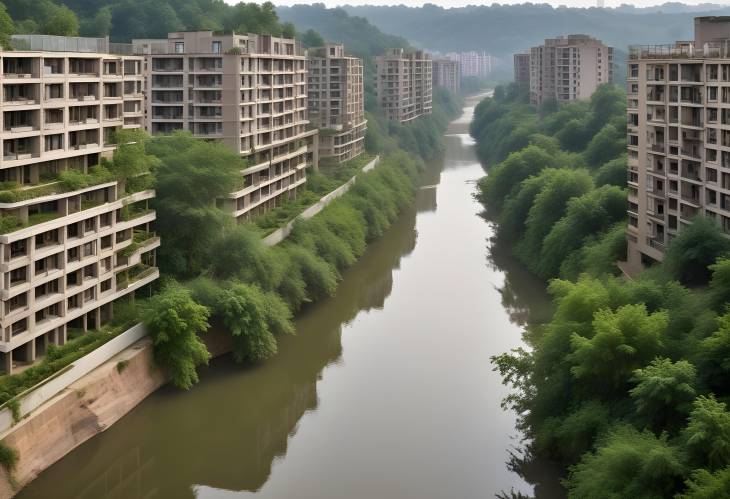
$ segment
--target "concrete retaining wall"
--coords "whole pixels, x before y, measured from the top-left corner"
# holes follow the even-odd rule
[[[338,188],[322,197],[317,203],[309,207],[283,227],[271,233],[263,239],[264,244],[268,246],[273,246],[278,244],[289,236],[294,226],[297,219],[310,219],[320,212],[329,204],[336,199],[348,192],[356,180],[357,176],[354,176]],[[376,156],[375,158],[362,168],[362,172],[368,172],[374,169],[380,160],[380,156]]]
[[[51,377],[15,397],[19,400],[20,410],[20,416],[24,417],[84,376],[147,335],[144,325],[138,324],[117,336],[93,351],[77,360]],[[0,412],[0,435],[4,435],[13,425],[12,411],[6,406]]]

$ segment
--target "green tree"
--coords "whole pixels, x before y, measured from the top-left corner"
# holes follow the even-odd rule
[[[689,422],[684,432],[685,446],[692,462],[699,467],[709,467],[712,471],[730,466],[730,414],[726,409],[726,404],[716,400],[712,394],[708,396],[701,396],[696,399],[689,417]]]
[[[686,481],[687,489],[683,494],[677,496],[677,499],[718,499],[723,497],[727,497],[728,491],[730,491],[730,467],[727,467],[714,473],[711,473],[704,469],[700,469],[693,471],[690,479]]]
[[[130,191],[146,186],[152,179],[147,175],[154,171],[160,162],[157,157],[147,152],[147,144],[150,138],[142,129],[120,129],[114,133],[114,140],[117,145],[108,168],[118,179],[123,189]]]
[[[597,186],[608,185],[614,185],[623,188],[626,186],[627,180],[627,156],[623,154],[623,156],[613,159],[603,164],[595,173],[594,181]]]
[[[10,43],[10,37],[15,31],[15,26],[12,19],[9,14],[4,4],[0,3],[0,48],[9,49],[11,48]]]
[[[45,34],[63,36],[78,36],[79,32],[79,22],[75,13],[65,5],[60,5],[50,4],[40,27],[41,31]]]
[[[730,241],[722,233],[714,221],[700,216],[693,219],[692,224],[684,228],[677,237],[673,239],[667,250],[664,261],[664,268],[669,276],[686,284],[694,285],[707,283],[710,277],[711,271],[710,267],[716,260],[730,249]]]
[[[668,443],[666,434],[658,438],[648,431],[641,433],[629,426],[619,426],[609,433],[598,446],[595,452],[585,454],[579,463],[571,467],[567,482],[569,497],[574,498],[609,499],[620,498],[637,498],[656,499],[671,497],[681,483],[685,473],[680,450]]]
[[[229,279],[236,278],[248,283],[257,284],[265,290],[274,290],[279,284],[285,271],[276,259],[276,255],[267,247],[263,243],[258,233],[245,226],[237,225],[227,229],[212,243],[211,254],[217,256],[210,261],[212,275],[220,279]]]
[[[637,385],[628,392],[635,402],[636,411],[641,421],[657,430],[668,429],[676,429],[689,412],[696,394],[695,386],[696,382],[696,368],[690,363],[683,360],[674,363],[668,358],[657,358],[644,368],[634,371],[634,376],[632,380]]]
[[[592,167],[598,167],[615,158],[622,154],[626,149],[626,142],[625,135],[612,124],[606,124],[598,133],[593,136],[585,150],[584,155],[587,163]]]
[[[178,387],[187,390],[198,381],[197,366],[208,362],[210,355],[205,346],[198,336],[209,328],[208,320],[209,312],[207,308],[194,302],[189,292],[176,283],[171,283],[163,290],[151,298],[145,307],[142,317],[143,322],[150,332],[154,346],[154,355],[157,362],[169,372],[173,383]]]
[[[233,222],[232,217],[217,207],[214,200],[225,198],[230,193],[240,188],[242,181],[241,170],[246,166],[237,154],[222,143],[201,141],[193,138],[189,133],[179,132],[170,136],[153,138],[147,146],[147,151],[159,158],[160,162],[156,172],[156,196],[153,204],[157,211],[156,228],[165,244],[161,246],[158,255],[159,266],[164,272],[181,277],[191,277],[198,274],[208,267],[211,246],[220,236],[225,226]]]
[[[325,43],[325,42],[321,35],[316,31],[312,29],[308,29],[303,33],[301,37],[301,41],[304,46],[309,48],[314,47],[322,47]]]
[[[571,337],[572,352],[567,357],[573,366],[571,370],[574,377],[583,383],[594,388],[597,394],[608,389],[608,393],[620,393],[636,369],[645,365],[662,351],[663,344],[662,339],[668,324],[668,314],[663,311],[649,314],[644,304],[629,304],[621,307],[614,311],[605,308],[595,313],[593,321],[593,334],[588,337],[575,333]]]

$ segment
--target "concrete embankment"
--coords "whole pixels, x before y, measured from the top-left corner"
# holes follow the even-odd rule
[[[5,435],[4,442],[18,451],[20,458],[11,478],[3,470],[0,482],[0,498],[10,498],[40,473],[78,446],[115,423],[166,381],[164,374],[153,362],[151,340],[143,339],[103,364],[83,378],[74,383],[22,420]]]

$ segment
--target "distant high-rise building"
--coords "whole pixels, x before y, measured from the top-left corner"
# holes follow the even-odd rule
[[[387,49],[386,54],[376,57],[376,88],[378,103],[385,112],[388,119],[404,123],[426,114],[430,114],[432,110],[432,61],[430,55],[421,50],[409,52],[399,48]]]
[[[458,61],[447,59],[435,59],[433,62],[433,85],[445,88],[457,94],[460,90],[460,66]]]
[[[446,55],[447,59],[458,61],[460,65],[461,77],[485,77],[490,74],[492,67],[492,59],[490,55],[483,51],[468,51],[466,52],[451,52]]]
[[[514,67],[514,82],[522,89],[529,90],[530,86],[530,53],[518,53],[513,55]]]
[[[308,49],[308,105],[310,122],[320,128],[319,141],[319,158],[333,158],[340,163],[353,158],[364,152],[364,141],[367,123],[364,112],[363,68],[362,59],[346,55],[343,44],[327,44],[323,47]]]
[[[548,100],[563,101],[589,98],[600,84],[613,81],[613,48],[607,46],[598,40],[586,35],[569,35],[564,37],[546,39],[543,45],[531,48],[530,53],[530,96],[532,105],[539,106]]]
[[[715,220],[725,234],[730,234],[730,135],[727,129],[730,119],[727,104],[730,100],[730,17],[725,16],[695,18],[694,40],[667,45],[631,46],[627,63],[628,181],[628,263],[634,268],[663,259],[667,245],[699,215]]]
[[[247,161],[247,168],[243,172],[245,186],[225,199],[224,206],[238,219],[244,220],[281,204],[283,200],[295,197],[298,188],[306,182],[306,166],[317,161],[316,130],[307,130],[306,55],[296,40],[263,35],[215,34],[211,31],[169,33],[166,40],[133,40],[134,51],[146,58],[146,127],[152,135],[166,134],[176,130],[189,130],[196,138],[220,140]]]

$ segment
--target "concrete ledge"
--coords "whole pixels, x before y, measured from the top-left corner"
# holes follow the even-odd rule
[[[320,212],[333,201],[348,192],[352,186],[356,182],[357,174],[338,188],[322,197],[317,203],[309,207],[283,227],[280,228],[263,238],[263,243],[268,246],[273,246],[278,244],[289,236],[295,224],[298,219],[310,219]],[[374,169],[380,161],[379,155],[362,168],[361,172],[366,173]]]
[[[25,417],[46,402],[84,376],[147,335],[147,331],[141,323],[118,335],[109,341],[33,387],[18,395],[13,400],[19,400],[21,418]],[[6,403],[0,411],[0,438],[4,437],[7,432],[13,427],[13,421],[12,412]]]

